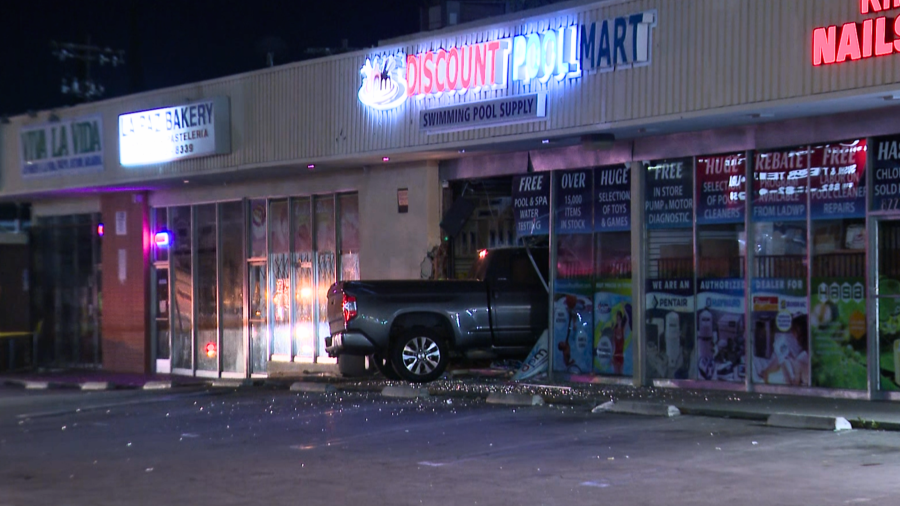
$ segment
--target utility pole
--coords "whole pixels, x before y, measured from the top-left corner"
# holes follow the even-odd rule
[[[83,102],[87,102],[98,98],[105,93],[105,87],[94,80],[91,74],[91,67],[95,62],[101,66],[108,64],[115,68],[125,64],[125,51],[92,45],[89,36],[86,44],[64,43],[51,42],[52,54],[62,63],[71,60],[78,63],[80,72],[74,76],[70,74],[62,79],[61,92],[65,95],[70,95]]]

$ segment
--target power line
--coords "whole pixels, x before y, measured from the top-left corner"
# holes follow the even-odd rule
[[[125,65],[125,51],[92,45],[88,36],[87,44],[50,42],[53,56],[57,58],[61,64],[71,61],[78,64],[82,75],[69,75],[62,78],[61,91],[64,95],[69,95],[86,102],[101,97],[105,92],[105,87],[91,77],[91,66],[96,63],[101,66],[110,65],[114,68]]]

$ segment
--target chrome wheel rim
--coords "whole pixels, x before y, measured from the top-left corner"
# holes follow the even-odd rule
[[[410,372],[418,376],[424,376],[429,374],[436,370],[441,360],[441,355],[440,348],[434,340],[428,337],[418,337],[408,340],[402,351],[401,357],[404,368]]]

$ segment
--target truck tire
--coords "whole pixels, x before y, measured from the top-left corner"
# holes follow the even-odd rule
[[[403,333],[392,342],[390,353],[390,362],[396,372],[401,378],[410,382],[421,383],[433,381],[442,375],[447,367],[449,351],[446,339],[433,329],[425,327],[413,327]]]
[[[361,377],[366,376],[365,356],[345,355],[341,354],[338,358],[338,367],[339,371],[343,377]]]
[[[386,358],[381,354],[374,354],[370,356],[371,363],[374,364],[376,370],[388,380],[397,380],[401,379],[393,367],[390,360]]]

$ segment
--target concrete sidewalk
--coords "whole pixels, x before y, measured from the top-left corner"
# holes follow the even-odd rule
[[[426,385],[411,385],[375,377],[356,379],[341,378],[336,374],[320,374],[264,380],[246,380],[210,379],[163,375],[118,374],[101,371],[60,371],[43,373],[8,374],[0,376],[0,383],[32,389],[63,388],[90,390],[123,389],[157,389],[189,386],[215,388],[255,387],[325,394],[333,392],[383,392],[388,389],[390,395],[396,397],[398,390],[409,389],[409,397],[482,399],[503,404],[515,404],[519,398],[523,405],[536,405],[538,395],[541,403],[577,406],[590,410],[607,403],[617,404],[616,412],[648,415],[658,413],[664,416],[674,407],[680,414],[687,415],[749,419],[771,424],[783,423],[786,415],[788,424],[797,424],[798,428],[824,428],[836,418],[846,419],[853,428],[900,431],[900,403],[894,402],[767,394],[714,390],[695,390],[671,387],[650,387],[636,388],[628,385],[581,383],[512,382],[505,377],[493,375],[474,375],[463,378],[440,379]]]
[[[31,390],[64,389],[99,390],[130,389],[158,389],[185,386],[204,386],[208,383],[206,379],[168,375],[149,375],[122,373],[113,373],[100,370],[62,370],[60,371],[50,371],[0,374],[0,384],[22,387]]]

